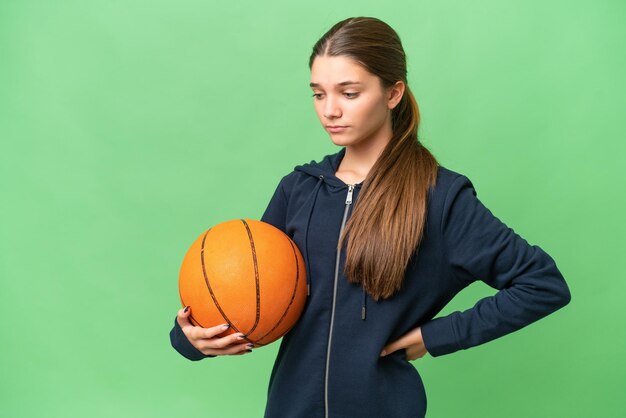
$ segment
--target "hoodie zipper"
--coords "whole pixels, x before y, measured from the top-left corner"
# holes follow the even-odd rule
[[[332,335],[334,320],[335,306],[338,280],[340,257],[340,249],[337,249],[336,263],[334,281],[334,286],[332,302],[331,319],[328,339],[327,350],[325,381],[325,418],[328,418],[328,391],[329,369],[330,356]],[[344,229],[349,208],[352,203],[352,199],[353,191],[355,186],[351,183],[348,187],[348,192],[346,198],[344,212],[339,234],[339,238]]]

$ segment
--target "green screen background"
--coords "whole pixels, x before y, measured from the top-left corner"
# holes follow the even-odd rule
[[[409,81],[421,108],[420,138],[445,167],[466,174],[474,183],[480,199],[508,226],[553,256],[571,288],[572,303],[544,320],[490,343],[437,358],[428,355],[413,362],[425,381],[429,417],[619,417],[625,409],[626,351],[624,292],[625,214],[626,6],[623,1],[362,1],[271,2],[145,1],[5,1],[0,2],[0,268],[3,327],[0,342],[0,415],[8,417],[262,417],[270,372],[279,343],[242,355],[189,362],[171,348],[168,335],[179,305],[177,286],[179,264],[190,243],[208,226],[239,217],[260,218],[280,178],[299,164],[339,151],[321,127],[313,110],[307,62],[313,43],[334,23],[349,16],[375,16],[389,23],[400,35],[408,57]],[[439,315],[469,308],[480,298],[496,292],[479,281],[459,294]]]

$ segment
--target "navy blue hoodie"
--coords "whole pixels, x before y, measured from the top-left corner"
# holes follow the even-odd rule
[[[261,219],[279,228],[294,240],[305,258],[310,294],[301,317],[296,324],[282,339],[270,378],[265,418],[380,418],[417,418],[425,416],[427,403],[423,382],[414,365],[407,360],[405,349],[398,350],[384,357],[379,356],[384,346],[420,325],[425,346],[430,356],[437,357],[479,345],[511,333],[565,306],[570,300],[569,289],[554,260],[538,246],[529,244],[490,212],[479,200],[470,180],[465,176],[440,166],[435,186],[429,190],[425,231],[417,253],[408,265],[402,290],[391,298],[373,301],[360,285],[349,283],[343,273],[346,246],[337,254],[337,241],[357,200],[362,184],[348,185],[334,175],[346,151],[343,147],[338,153],[326,156],[320,161],[296,166],[295,170],[282,178]],[[476,280],[481,280],[499,291],[494,295],[481,299],[470,309],[434,318],[456,294]],[[189,343],[175,319],[170,335],[171,343],[178,352],[190,360],[198,360],[207,357]]]

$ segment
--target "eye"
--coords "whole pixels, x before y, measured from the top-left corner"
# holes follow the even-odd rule
[[[321,93],[315,93],[311,96],[317,99],[319,99],[319,96],[321,96]]]
[[[358,93],[351,92],[347,92],[345,93],[344,93],[349,99],[356,98],[358,95]]]

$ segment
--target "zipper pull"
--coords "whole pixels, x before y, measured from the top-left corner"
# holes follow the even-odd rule
[[[348,192],[345,204],[351,204],[352,202],[352,195],[353,193],[354,185],[350,184],[348,188]]]

